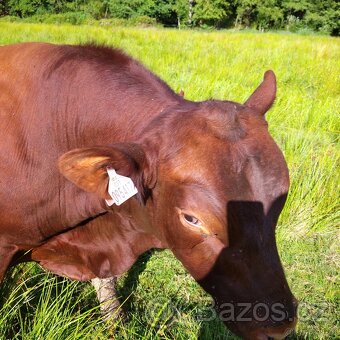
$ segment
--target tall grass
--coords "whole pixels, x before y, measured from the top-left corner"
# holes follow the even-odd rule
[[[243,102],[260,82],[265,70],[274,69],[278,79],[278,93],[275,105],[267,115],[272,134],[283,150],[290,169],[291,183],[290,195],[277,227],[277,236],[280,253],[293,292],[300,301],[300,321],[294,339],[340,339],[339,326],[339,240],[339,204],[340,58],[340,41],[336,38],[269,33],[263,34],[222,31],[210,33],[159,29],[141,29],[58,26],[0,23],[0,44],[6,44],[23,41],[45,41],[59,43],[72,43],[97,42],[121,48],[140,60],[177,90],[184,89],[186,99],[201,100],[210,98],[227,99]],[[89,284],[77,283],[45,274],[34,265],[26,265],[13,270],[0,290],[2,305],[0,312],[0,339],[106,339],[113,336],[118,339],[235,339],[218,320],[202,321],[200,315],[210,313],[210,299],[190,277],[169,251],[157,252],[145,255],[131,270],[119,280],[118,288],[128,319],[108,325],[101,321],[93,290]]]

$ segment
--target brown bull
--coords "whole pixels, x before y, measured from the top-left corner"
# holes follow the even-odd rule
[[[213,296],[219,316],[233,332],[247,339],[283,338],[296,324],[296,303],[288,287],[275,244],[275,227],[286,198],[289,182],[287,167],[281,152],[269,134],[264,115],[275,99],[276,85],[274,73],[268,70],[263,82],[243,105],[228,101],[191,102],[174,93],[167,85],[135,60],[116,50],[93,46],[59,46],[37,42],[0,47],[0,281],[10,265],[22,260],[33,260],[54,273],[78,280],[110,277],[127,271],[140,254],[151,248],[169,248],[204,289]],[[108,194],[109,172],[113,169],[122,176],[132,179],[138,193],[120,205],[108,205],[113,196]]]

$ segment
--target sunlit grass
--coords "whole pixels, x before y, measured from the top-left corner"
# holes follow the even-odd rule
[[[176,92],[183,88],[186,99],[201,100],[211,98],[226,99],[244,102],[260,81],[266,69],[274,69],[278,79],[278,91],[276,103],[267,116],[272,134],[283,150],[290,169],[291,187],[289,198],[280,219],[277,235],[280,252],[292,290],[300,302],[300,321],[295,339],[339,339],[339,243],[339,182],[340,80],[340,40],[335,38],[286,34],[241,32],[199,32],[158,29],[109,28],[0,23],[0,44],[28,41],[42,41],[73,44],[77,43],[96,42],[119,47],[136,57],[167,82]],[[234,339],[218,320],[203,322],[199,321],[199,315],[208,311],[210,300],[169,251],[154,253],[147,263],[143,264],[149,256],[145,256],[132,270],[119,281],[119,290],[128,318],[111,325],[111,330],[100,319],[92,286],[44,275],[34,266],[28,265],[14,271],[0,289],[0,295],[3,306],[0,312],[0,339],[108,339],[114,335],[115,339]]]

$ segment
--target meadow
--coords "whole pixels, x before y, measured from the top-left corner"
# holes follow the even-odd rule
[[[291,289],[300,302],[298,328],[289,339],[340,339],[339,247],[340,243],[339,177],[340,87],[340,39],[318,36],[302,36],[290,34],[222,31],[214,32],[79,26],[6,23],[0,23],[0,44],[28,41],[41,41],[71,44],[93,42],[119,47],[138,59],[163,79],[176,91],[184,89],[186,99],[201,100],[212,98],[244,102],[261,81],[266,69],[274,69],[278,80],[277,100],[267,116],[271,133],[284,152],[290,170],[291,184],[289,196],[277,228],[277,240],[280,254]],[[141,257],[132,269],[118,280],[118,293],[127,317],[107,325],[101,319],[94,291],[90,284],[74,282],[47,274],[34,264],[25,264],[12,269],[0,289],[0,339],[109,339],[237,339],[215,318],[206,319],[211,313],[211,300],[192,279],[169,251],[151,251]]]

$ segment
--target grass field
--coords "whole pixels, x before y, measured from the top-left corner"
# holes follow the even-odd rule
[[[300,321],[295,334],[290,339],[340,339],[339,247],[340,243],[339,183],[340,81],[340,39],[316,36],[299,36],[290,34],[239,32],[199,32],[158,29],[138,29],[58,26],[0,23],[0,44],[28,41],[43,41],[74,44],[94,41],[122,48],[141,61],[178,91],[183,88],[186,99],[199,100],[214,98],[243,102],[261,81],[265,70],[274,69],[278,79],[278,93],[276,103],[267,115],[272,134],[283,150],[290,170],[291,182],[290,194],[277,229],[279,250],[291,288],[300,303]],[[169,251],[146,253],[129,272],[119,280],[118,291],[127,314],[128,319],[109,326],[101,321],[93,289],[88,283],[77,283],[46,274],[33,264],[18,267],[9,274],[0,292],[0,339],[107,339],[113,336],[117,339],[235,339],[218,320],[202,321],[200,315],[209,313],[210,299],[191,278]]]

